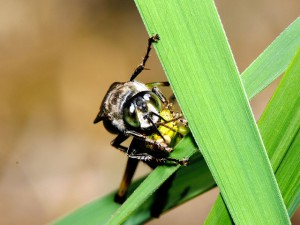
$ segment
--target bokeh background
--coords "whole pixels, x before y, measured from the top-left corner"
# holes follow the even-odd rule
[[[62,215],[98,197],[106,194],[118,187],[127,158],[109,145],[114,136],[107,133],[101,124],[96,126],[92,124],[100,103],[110,84],[115,81],[127,81],[135,67],[140,62],[145,50],[147,34],[133,1],[101,0],[42,0],[0,0],[0,100],[1,104],[0,117],[0,224],[9,225],[28,224],[32,225],[45,224]],[[235,57],[240,71],[244,70],[280,32],[298,16],[300,11],[300,0],[257,0],[225,1],[217,0],[216,2]],[[201,224],[204,220],[214,202],[218,192],[217,188],[162,216],[159,220],[153,220],[147,224]],[[148,66],[152,71],[146,71],[139,79],[144,82],[166,80],[165,75],[153,51]],[[276,85],[276,82],[251,102],[257,119],[260,115]],[[139,165],[137,177],[150,171],[145,165]],[[293,224],[300,224],[300,214],[299,209],[293,218]]]

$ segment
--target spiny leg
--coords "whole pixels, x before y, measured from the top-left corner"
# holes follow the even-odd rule
[[[130,130],[126,130],[124,133],[127,135],[130,135],[138,139],[143,141],[147,144],[148,144],[152,145],[155,150],[161,150],[169,153],[173,151],[173,148],[172,148],[168,146],[164,143],[160,143],[153,140],[144,135],[139,133],[135,131]]]
[[[174,112],[170,112],[172,113],[174,118],[179,122],[185,126],[187,127],[188,125],[188,123],[186,119],[184,119],[182,113],[176,112],[172,111]]]
[[[141,142],[138,141],[143,141],[144,143],[149,144],[153,146],[153,151],[162,151],[166,153],[169,153],[173,151],[173,148],[170,147],[163,143],[160,143],[153,140],[137,132],[127,130],[124,134],[120,134],[113,140],[111,144],[116,148],[126,153],[127,153],[128,157],[135,158],[139,160],[148,161],[155,161],[164,163],[166,160],[174,162],[178,164],[184,165],[185,164],[185,160],[181,160],[170,158],[158,158],[146,153],[136,153],[135,149],[136,149],[137,144]],[[133,136],[135,138],[131,144],[129,148],[125,147],[120,144],[127,139],[129,135]]]
[[[184,166],[188,165],[189,161],[186,159],[181,160],[168,157],[164,158],[158,158],[147,153],[139,153],[133,152],[130,154],[128,154],[128,157],[140,160],[147,162],[153,162],[161,164],[164,164],[170,162],[174,163],[178,165],[184,165]]]
[[[183,159],[181,160],[169,157],[167,156],[169,155],[168,151],[161,149],[162,150],[153,149],[147,152],[139,152],[138,149],[140,149],[141,146],[135,145],[134,144],[132,148],[131,146],[127,153],[128,157],[136,159],[141,160],[147,163],[148,162],[152,162],[156,164],[174,163],[178,165],[182,165],[186,166],[189,162],[187,159]],[[133,139],[133,142],[140,143],[141,143],[141,140],[137,139]]]
[[[157,42],[160,38],[158,34],[157,34],[155,35],[154,35],[148,39],[148,44],[147,48],[146,53],[141,64],[136,68],[132,75],[130,79],[130,81],[132,81],[145,69],[145,65],[149,57],[149,54],[151,50],[151,46],[153,42],[154,43]]]
[[[168,161],[173,162],[180,165],[187,166],[189,164],[189,160],[187,159],[183,159],[181,160],[168,157],[168,158],[165,159]]]

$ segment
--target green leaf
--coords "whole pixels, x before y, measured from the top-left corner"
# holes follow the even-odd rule
[[[300,134],[299,129],[297,135],[294,140],[276,173],[276,177],[278,182],[279,187],[282,193],[284,201],[288,210],[289,216],[291,217],[299,206],[300,204],[300,169],[299,171],[300,165]]]
[[[174,180],[171,180],[172,184],[171,188],[167,189],[166,192],[161,192],[161,189],[156,193],[146,200],[146,202],[141,205],[139,205],[137,210],[128,218],[126,218],[126,222],[123,224],[140,224],[152,218],[150,213],[154,210],[157,211],[166,211],[178,205],[183,203],[196,196],[216,186],[215,182],[201,154],[198,153],[193,155],[191,159],[191,164],[187,167],[180,167],[176,174]],[[153,180],[149,179],[149,183],[152,182],[157,182],[157,180]],[[158,174],[160,173],[158,170],[153,172]],[[165,186],[166,182],[162,185]]]
[[[194,154],[191,160],[191,164],[186,167],[180,167],[172,184],[172,187],[168,193],[168,198],[163,211],[165,211],[194,197],[210,189],[216,185],[207,166],[201,154]],[[105,224],[111,217],[111,215],[121,206],[113,201],[116,192],[114,192],[100,199],[94,201],[78,209],[67,216],[65,216],[52,223],[56,225],[73,224],[71,225],[92,224]],[[139,224],[151,218],[150,213],[151,208],[156,198],[154,194],[142,204],[138,205],[138,209],[135,214],[126,219],[126,224]],[[177,145],[177,150],[188,149],[192,152],[196,151],[192,137],[188,135],[184,140]],[[129,195],[145,180],[145,177],[134,182],[129,189]],[[147,183],[152,185],[140,190],[153,192],[153,187],[151,182],[157,183],[157,181],[150,177],[147,178]],[[158,170],[154,170],[152,173],[156,180],[158,175],[161,180],[160,173],[169,174],[169,170],[164,171]],[[144,197],[145,193],[136,193]],[[172,171],[173,167],[169,167]]]
[[[194,137],[216,181],[232,217],[236,224],[289,224],[289,219],[270,165],[244,90],[217,13],[212,1],[176,1],[176,5],[170,1],[136,1],[149,33],[160,33],[161,41],[157,46],[158,55],[162,63],[183,112],[188,121]]]
[[[242,73],[242,79],[249,99],[251,99],[257,94],[265,88],[285,71],[287,67],[290,63],[297,51],[300,45],[300,17],[298,17],[290,26],[286,28],[284,32],[278,36],[266,50]]]
[[[120,207],[113,216],[106,224],[120,224],[124,222],[129,217],[132,212],[136,210],[158,189],[161,184],[167,180],[172,174],[176,172],[180,166],[167,166],[166,165],[157,167],[152,173],[151,172],[148,176],[139,186]],[[177,157],[181,159],[183,155],[188,158],[196,152],[196,148],[188,148],[188,146],[192,146],[193,141],[191,137],[189,138],[184,138],[176,147],[175,152],[179,154],[173,154],[174,158],[178,155]]]
[[[64,216],[49,224],[58,225],[79,225],[86,224],[84,225],[93,224],[105,224],[106,221],[108,221],[112,214],[118,209],[120,205],[114,202],[114,199],[115,193],[111,193],[111,194],[105,196],[100,199],[91,202],[76,210],[70,214],[66,216]]]
[[[284,76],[266,109],[259,120],[258,125],[260,128],[262,137],[269,155],[273,169],[276,173],[276,171],[289,148],[296,135],[300,125],[300,90],[299,86],[300,82],[300,61],[299,50],[298,53]]]
[[[299,86],[300,82],[300,48],[297,54],[280,83],[267,108],[263,114],[258,124],[265,131],[261,133],[270,157],[273,168],[276,174],[276,177],[286,205],[289,211],[289,215],[291,216],[300,202],[300,133],[300,90]]]
[[[300,79],[300,49],[298,53],[280,83],[267,107],[259,121],[258,125],[274,170],[286,206],[291,217],[300,202],[300,146],[300,134],[299,130],[300,126],[300,91],[299,87]],[[221,196],[219,196],[206,221],[205,224],[233,224]]]
[[[271,81],[275,79],[268,79],[268,76],[277,77],[280,75],[287,65],[286,62],[290,62],[294,53],[294,49],[289,47],[295,45],[299,46],[300,42],[299,38],[294,39],[288,38],[294,35],[289,32],[299,33],[299,17],[295,22],[288,27],[262,54],[258,59],[253,62],[250,66],[242,75],[242,77],[246,91],[251,98],[264,87],[270,84]],[[115,193],[113,193],[92,202],[80,208],[68,215],[51,224],[104,224],[118,208],[118,205],[113,202],[113,197]],[[127,220],[133,222],[130,224],[137,224],[150,218],[149,209],[152,201],[155,196],[151,196],[145,203],[139,206],[139,210]],[[204,186],[199,185],[199,187],[194,186],[195,188],[193,192],[186,195],[186,200],[196,195],[205,191],[211,181],[207,167],[203,166],[203,168],[198,172],[205,176],[202,176],[194,180],[195,185],[203,181]],[[177,194],[181,191],[176,192],[178,186],[174,184],[179,180],[183,180],[186,174],[190,175],[195,178],[198,170],[194,170],[193,164],[183,170],[179,169],[173,185],[170,191],[174,190]],[[131,187],[131,191],[137,187],[141,181],[140,180],[135,182]],[[274,60],[282,57],[282,62],[286,61],[282,65]],[[264,69],[269,67],[269,64],[274,69],[271,73]],[[186,179],[185,183],[188,187],[190,179]],[[199,165],[203,165],[203,159],[200,158]],[[192,149],[196,147],[192,144],[191,146],[186,147]],[[277,57],[276,52],[281,52],[280,57]],[[251,81],[250,77],[255,77],[255,82]],[[184,41],[180,46],[184,47],[185,43]],[[180,201],[175,204],[172,207],[182,202]],[[226,210],[225,206],[219,208]],[[209,184],[205,188],[205,183]],[[165,210],[170,208],[166,206]],[[198,18],[202,19],[202,15]],[[174,152],[178,152],[176,148]],[[142,207],[144,211],[140,211]],[[263,68],[259,70],[256,68]],[[147,202],[149,202],[147,209]],[[185,171],[183,173],[179,171]],[[171,205],[168,202],[167,205]]]

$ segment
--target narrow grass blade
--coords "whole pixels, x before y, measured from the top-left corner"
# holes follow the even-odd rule
[[[299,87],[300,81],[300,50],[298,53],[280,83],[276,91],[259,121],[258,125],[274,170],[286,206],[289,214],[291,217],[300,202],[300,137],[299,131],[300,125],[300,91]],[[207,219],[205,224],[234,224],[231,218],[221,197],[219,196]]]
[[[159,187],[162,183],[166,181],[170,176],[178,170],[180,166],[165,166],[167,165],[158,167],[151,173],[148,176],[139,186],[120,207],[113,216],[107,223],[111,225],[116,224],[120,224],[124,222],[131,214],[133,212],[139,208]],[[177,158],[181,158],[184,156],[190,157],[196,152],[196,148],[190,149],[186,147],[191,146],[193,141],[191,137],[189,138],[184,138],[177,146],[172,157]]]
[[[163,209],[163,212],[194,197],[216,186],[215,182],[201,154],[196,151],[196,147],[191,136],[187,136],[177,147],[178,154],[173,157],[180,157],[180,150],[185,149],[189,149],[192,154],[196,152],[191,159],[191,164],[187,167],[180,167],[177,172],[170,191],[168,193],[169,198]],[[120,208],[120,205],[115,203],[113,200],[116,192],[113,193],[94,201],[59,219],[50,224],[55,225],[79,225],[83,224],[87,225],[106,224],[114,213]],[[139,224],[148,220],[151,218],[150,214],[151,208],[155,199],[155,195],[151,195],[151,198],[147,197],[144,192],[142,193],[136,193],[143,198],[144,203],[136,202],[138,208],[135,214],[126,216],[126,224]],[[178,169],[170,167],[171,171],[162,169],[153,171],[154,175],[153,177],[158,177],[159,180],[162,179],[163,174],[167,174],[167,178],[172,171],[172,169]],[[146,178],[141,179],[136,181],[130,186],[129,193],[130,195]],[[140,189],[147,192],[147,188],[152,193],[157,188],[153,188],[152,182],[157,183],[157,180],[151,181],[152,178],[147,177],[148,183],[152,183],[145,189]],[[181,151],[181,155],[186,152]],[[152,187],[154,190],[150,190]]]
[[[262,115],[261,122],[258,124],[263,128],[264,125],[269,132],[262,133],[262,135],[266,140],[266,147],[270,149],[269,152],[273,168],[276,173],[277,180],[290,216],[293,214],[300,202],[300,90],[299,86],[300,82],[300,47],[298,53],[286,73],[272,99],[270,104],[267,108],[266,112]],[[274,121],[266,122],[268,117],[273,117]],[[273,137],[275,136],[279,137],[276,139]]]
[[[276,39],[242,74],[242,79],[249,99],[251,99],[257,94],[265,88],[285,71],[287,67],[290,63],[297,51],[300,46],[300,16],[295,21],[280,34]]]
[[[289,220],[260,137],[236,68],[219,19],[212,1],[176,1],[176,5],[171,1],[136,1],[149,33],[160,33],[161,41],[156,45],[159,57],[168,76],[183,111],[190,124],[193,135],[202,150],[202,152],[219,187],[233,218],[237,224],[289,224]]]
[[[114,202],[114,197],[116,193],[117,192],[115,192],[101,198],[91,202],[78,209],[77,209],[73,212],[48,224],[49,225],[95,225],[104,224],[109,220],[111,216],[120,206],[120,205]]]
[[[248,97],[252,98],[256,94],[278,77],[287,66],[287,62],[291,61],[294,50],[288,46],[300,46],[300,42],[299,37],[295,39],[287,38],[294,35],[289,32],[299,33],[299,18],[289,26],[265,51],[242,73],[242,78]],[[103,197],[88,204],[83,206],[70,214],[51,224],[61,225],[66,224],[88,224],[104,224],[119,207],[113,201],[114,193]],[[149,219],[150,215],[149,211],[152,200],[148,198],[147,202],[150,202],[147,209],[144,203],[139,208],[144,208],[144,211],[138,211],[127,220],[134,224],[138,224]],[[191,195],[187,194],[186,196],[186,200],[206,190],[205,187],[201,187],[197,188],[195,185],[195,188]],[[227,211],[221,198],[216,201],[221,201],[220,205],[216,202],[215,206],[219,206],[217,213],[222,215],[221,210]],[[214,185],[208,186],[211,181],[208,170],[202,169],[201,172],[206,178],[208,183],[207,187],[211,187]],[[189,168],[194,168],[190,165],[185,172],[193,177],[196,177],[195,170],[189,170]],[[131,190],[135,189],[141,181],[137,181],[132,185]],[[266,68],[271,66],[274,70],[270,73]],[[284,62],[281,66],[275,59],[280,58],[280,62]],[[182,176],[176,176],[184,178],[184,174],[180,173],[181,169],[177,172]],[[171,190],[177,189],[175,183]],[[277,58],[276,52],[281,52]],[[192,146],[187,147],[192,149],[196,147]],[[202,165],[203,159],[198,163]],[[219,224],[224,224],[221,219]],[[255,82],[251,80],[253,75]],[[272,76],[273,78],[268,79],[268,76]],[[228,212],[226,215],[230,218]],[[203,179],[199,178],[196,181]],[[188,186],[190,184],[184,183]],[[185,180],[189,181],[191,180],[187,179]],[[155,198],[152,195],[151,198]],[[168,209],[169,207],[164,208]]]
[[[130,217],[126,219],[125,225],[141,224],[152,218],[150,212],[158,207],[164,212],[178,205],[183,203],[196,196],[216,186],[215,182],[201,154],[194,154],[191,160],[191,164],[187,167],[180,167],[176,174],[176,176],[172,183],[172,185],[165,195],[161,195],[161,193],[156,193],[149,198],[147,200],[144,204],[140,205],[136,211]],[[167,197],[166,202],[160,205],[161,201],[156,201],[166,197]]]
[[[259,120],[258,125],[261,130],[261,134],[265,144],[274,171],[275,173],[296,135],[300,125],[300,86],[299,88],[300,80],[300,50],[298,52],[280,83],[269,104]]]
[[[295,138],[287,153],[276,172],[276,176],[278,183],[280,189],[282,193],[284,201],[288,210],[289,216],[291,217],[299,206],[300,204],[300,133],[299,129],[297,135]]]

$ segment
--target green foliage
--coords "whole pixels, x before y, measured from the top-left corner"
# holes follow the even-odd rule
[[[289,224],[288,213],[290,217],[299,204],[299,147],[299,91],[296,86],[299,82],[299,57],[294,60],[259,122],[259,133],[247,101],[267,86],[285,70],[300,45],[300,19],[295,20],[244,72],[240,78],[215,7],[212,1],[177,1],[175,5],[172,1],[135,0],[149,34],[159,33],[161,41],[155,45],[156,50],[185,116],[188,120],[194,137],[204,157],[196,151],[197,147],[190,134],[176,146],[173,156],[179,158],[193,156],[191,165],[187,167],[172,167],[162,166],[156,169],[146,178],[135,182],[129,191],[133,193],[121,207],[113,201],[114,193],[86,205],[67,216],[60,219],[52,224],[119,224],[123,222],[130,224],[139,224],[150,219],[151,206],[156,200],[155,192],[172,174],[176,174],[163,211],[167,210],[192,198],[215,186],[212,175],[218,184],[223,198],[218,198],[206,222],[210,224],[222,224],[231,223],[231,216],[236,224]],[[268,152],[278,182],[276,182],[265,148]],[[282,192],[283,199],[278,188],[278,184]],[[287,205],[287,212],[282,200]]]
[[[289,219],[270,165],[244,90],[217,13],[212,1],[200,1],[194,2],[178,1],[174,4],[167,1],[137,1],[137,5],[143,18],[149,33],[159,33],[162,41],[157,46],[157,52],[183,112],[189,123],[193,135],[216,181],[232,217],[236,224],[289,224]]]
[[[271,45],[241,74],[244,85],[249,99],[251,99],[266,87],[286,70],[287,67],[296,53],[300,45],[300,18],[297,18],[281,35],[277,37]]]
[[[300,117],[300,91],[299,87],[300,79],[300,49],[295,58],[280,83],[267,107],[259,121],[258,125],[270,159],[279,186],[286,206],[288,210],[289,216],[292,216],[300,202],[300,157],[300,137],[299,133]],[[205,224],[232,224],[232,220],[220,195],[206,220]]]

